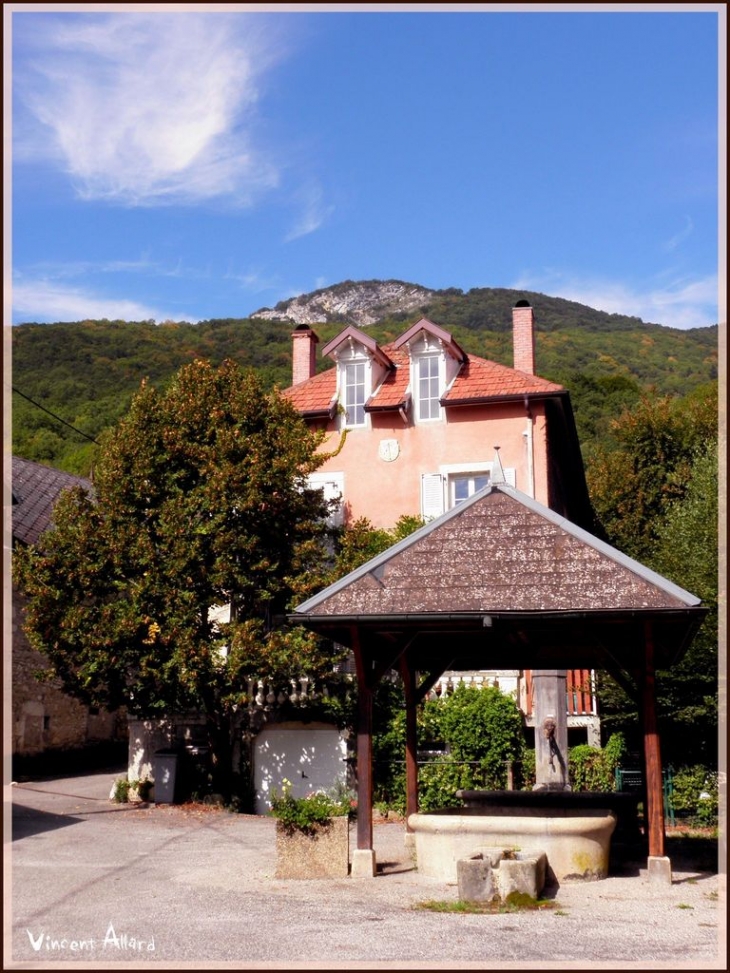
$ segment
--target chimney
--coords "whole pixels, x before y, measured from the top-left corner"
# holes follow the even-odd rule
[[[316,346],[319,340],[317,336],[307,324],[300,324],[292,334],[293,349],[292,385],[297,385],[314,376],[316,368]]]
[[[519,300],[513,309],[513,351],[514,369],[535,375],[535,342],[533,309],[526,300]]]

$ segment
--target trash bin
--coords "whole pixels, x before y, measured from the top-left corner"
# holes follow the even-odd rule
[[[171,749],[163,749],[155,752],[153,759],[154,793],[155,803],[175,803],[175,797],[178,757],[178,751]]]

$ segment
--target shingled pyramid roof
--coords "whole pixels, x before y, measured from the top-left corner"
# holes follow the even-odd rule
[[[343,639],[349,623],[380,631],[403,631],[409,624],[421,634],[492,627],[496,621],[517,622],[522,631],[564,618],[603,619],[680,616],[685,635],[699,623],[696,619],[687,627],[690,616],[702,611],[698,598],[510,486],[494,482],[470,498],[299,606],[291,617],[323,632],[336,628]],[[685,641],[678,629],[669,653],[672,657]]]

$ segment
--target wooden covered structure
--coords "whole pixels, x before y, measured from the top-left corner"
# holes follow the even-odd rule
[[[354,650],[358,679],[357,763],[358,773],[357,850],[371,853],[374,873],[375,863],[372,841],[372,699],[377,684],[391,668],[400,672],[404,683],[407,718],[407,812],[417,812],[416,706],[445,670],[505,669],[605,669],[638,700],[643,732],[650,858],[665,855],[661,755],[656,715],[655,670],[672,667],[685,653],[705,615],[699,599],[508,485],[495,482],[298,607],[289,618]]]

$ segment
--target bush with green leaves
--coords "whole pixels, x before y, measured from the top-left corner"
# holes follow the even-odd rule
[[[672,806],[674,811],[695,825],[712,827],[717,825],[718,817],[718,776],[716,771],[712,771],[701,765],[681,767],[673,774]]]
[[[569,750],[569,775],[572,791],[614,791],[616,787],[616,770],[625,751],[625,746],[622,734],[613,734],[603,749],[596,748],[586,744],[577,745]]]
[[[479,688],[461,683],[446,699],[427,700],[418,710],[418,751],[435,751],[439,756],[419,766],[419,808],[425,811],[460,804],[455,792],[460,789],[503,789],[507,786],[508,764],[521,765],[525,754],[522,717],[515,701],[495,687]],[[373,743],[375,800],[401,813],[405,811],[405,717],[401,687],[393,686],[379,698],[378,722]]]
[[[300,832],[311,834],[320,826],[327,826],[334,817],[349,815],[351,811],[351,802],[347,794],[318,791],[301,798],[294,797],[291,793],[291,782],[284,778],[282,785],[282,793],[272,789],[270,814],[280,821],[285,832],[289,834]]]

